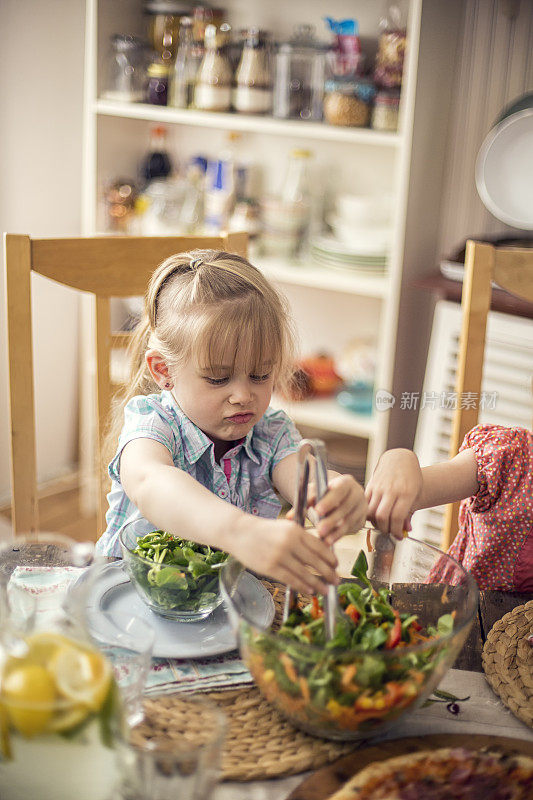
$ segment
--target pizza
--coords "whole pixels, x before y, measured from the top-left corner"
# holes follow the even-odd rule
[[[533,800],[533,759],[522,755],[508,755],[496,752],[474,751],[463,748],[442,748],[413,753],[373,763],[362,769],[332,796],[329,800]]]

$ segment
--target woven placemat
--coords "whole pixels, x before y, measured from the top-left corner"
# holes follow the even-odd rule
[[[498,620],[489,633],[483,648],[482,658],[483,668],[489,684],[505,705],[522,721],[533,728],[533,649],[526,638],[533,632],[533,600],[523,605],[518,606]]]
[[[222,780],[246,781],[284,776],[318,768],[357,748],[357,742],[336,742],[311,736],[297,729],[280,715],[263,697],[255,685],[239,689],[203,693],[199,696],[210,699],[222,710],[226,717],[228,725],[222,757]],[[156,736],[179,738],[190,722],[184,718],[182,695],[174,694],[144,700],[145,718],[142,724],[142,735],[146,740]],[[272,594],[275,606],[275,619],[272,627],[276,629],[281,622],[285,586],[263,580],[264,584]]]

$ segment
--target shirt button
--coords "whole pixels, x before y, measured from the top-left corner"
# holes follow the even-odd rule
[[[222,490],[219,492],[219,496],[223,498],[226,496],[226,492],[225,490]]]
[[[252,508],[252,513],[256,515],[258,514],[258,509],[255,507]]]

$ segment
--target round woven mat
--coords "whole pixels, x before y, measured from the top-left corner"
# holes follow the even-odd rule
[[[488,635],[483,648],[482,658],[483,666],[488,682],[505,705],[521,720],[529,726],[533,728],[533,649],[527,640],[528,635],[533,633],[533,600],[524,605],[518,606],[495,623]]]
[[[256,686],[247,686],[241,689],[202,693],[198,696],[209,698],[222,710],[226,717],[228,727],[222,757],[222,779],[244,781],[277,777],[317,769],[358,747],[357,742],[338,742],[317,738],[298,730],[280,715],[263,697]],[[145,738],[161,735],[172,738],[179,736],[188,725],[179,694],[146,699],[144,703],[146,712],[143,733]],[[276,629],[281,622],[285,586],[262,580],[273,596],[275,607],[275,619],[272,627]]]

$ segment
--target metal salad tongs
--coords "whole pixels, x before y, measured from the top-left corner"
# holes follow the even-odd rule
[[[295,521],[303,527],[305,523],[307,504],[307,493],[310,474],[311,455],[315,456],[316,500],[319,501],[327,491],[328,486],[325,443],[317,439],[303,439],[300,443],[298,453],[298,461],[297,484],[295,508]],[[327,593],[324,598],[324,611],[326,639],[330,640],[334,635],[338,601],[336,587],[329,584]],[[297,603],[297,592],[288,585],[286,589],[283,617],[284,623]]]

